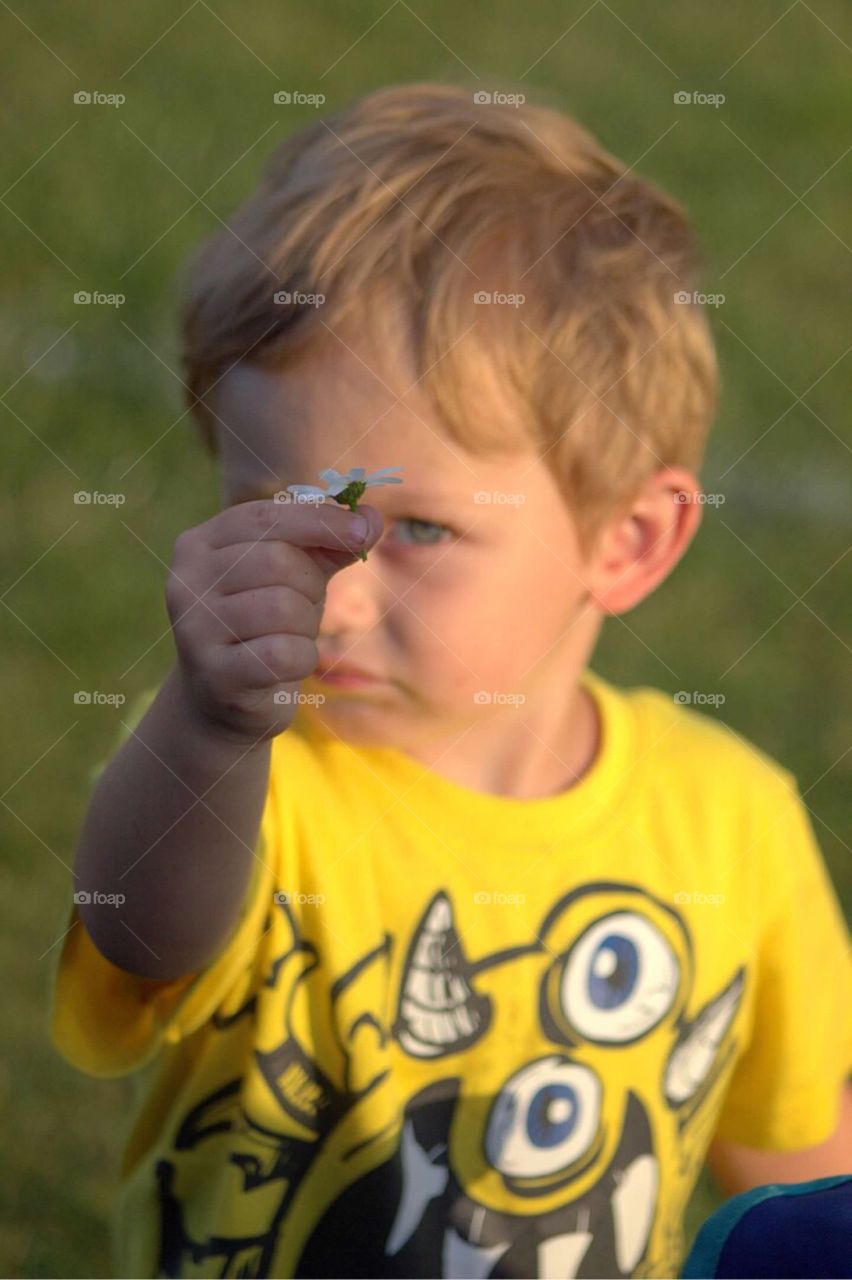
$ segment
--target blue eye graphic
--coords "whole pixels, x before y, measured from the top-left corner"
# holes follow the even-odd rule
[[[550,1084],[540,1089],[530,1101],[527,1119],[527,1132],[530,1142],[539,1147],[553,1147],[569,1138],[577,1122],[578,1112],[578,1102],[575,1090],[568,1085]]]
[[[669,943],[657,927],[644,917],[632,912],[618,912],[594,923],[579,938],[567,955],[560,983],[559,996],[563,1014],[572,1028],[583,1038],[598,1043],[623,1043],[639,1038],[655,1027],[673,1006],[680,982],[679,964]]]
[[[636,946],[628,937],[615,933],[610,933],[598,944],[591,961],[589,979],[589,995],[592,1003],[602,1009],[616,1008],[627,1000],[635,987],[639,972],[639,956]]]
[[[602,1093],[600,1081],[591,1069],[558,1056],[541,1059],[521,1069],[507,1081],[493,1103],[486,1128],[485,1143],[487,1157],[494,1168],[506,1176],[520,1178],[547,1176],[566,1169],[590,1149],[598,1132]]]

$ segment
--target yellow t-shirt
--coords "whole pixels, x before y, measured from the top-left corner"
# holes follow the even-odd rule
[[[660,1276],[678,1273],[684,1209],[713,1136],[783,1151],[821,1142],[835,1127],[837,1094],[852,1060],[852,989],[846,928],[793,775],[725,726],[653,688],[621,690],[586,670],[603,726],[599,756],[577,785],[558,795],[523,801],[469,790],[423,767],[398,749],[352,746],[305,723],[303,713],[277,738],[253,881],[231,939],[208,969],[171,984],[141,980],[112,966],[94,947],[74,912],[55,975],[51,1032],[65,1058],[92,1076],[121,1076],[144,1068],[142,1100],[127,1142],[113,1227],[116,1274],[140,1276]]]

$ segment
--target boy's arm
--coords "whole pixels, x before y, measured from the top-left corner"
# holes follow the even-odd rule
[[[178,660],[143,720],[102,774],[91,800],[76,853],[75,874],[81,920],[96,947],[115,966],[145,978],[171,981],[207,967],[231,933],[246,896],[269,783],[272,739],[293,723],[299,682],[315,669],[327,581],[376,542],[384,525],[375,508],[365,506],[355,515],[331,499],[320,504],[279,504],[267,499],[233,505],[178,537],[165,593]]]
[[[841,1089],[838,1122],[834,1133],[822,1143],[795,1151],[771,1151],[754,1148],[727,1141],[715,1140],[709,1147],[707,1161],[710,1172],[723,1194],[731,1196],[755,1187],[775,1183],[787,1183],[807,1181],[835,1175],[852,1173],[852,1082],[846,1081]]]
[[[75,891],[80,919],[100,952],[117,967],[152,980],[170,980],[201,970],[215,956],[236,923],[250,879],[269,778],[271,740],[251,745],[198,719],[175,666],[141,722],[105,768],[92,795],[75,854]]]

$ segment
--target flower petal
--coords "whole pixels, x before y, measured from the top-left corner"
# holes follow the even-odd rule
[[[327,496],[327,490],[317,486],[300,484],[292,484],[285,487],[287,491],[297,495],[309,495],[323,497]]]

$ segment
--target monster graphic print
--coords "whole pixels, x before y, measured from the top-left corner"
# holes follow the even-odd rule
[[[325,979],[350,1088],[337,1089],[299,1038],[294,1011],[323,960],[302,937],[289,904],[277,901],[271,926],[284,943],[263,982],[282,1014],[280,1044],[255,1050],[252,1066],[281,1108],[278,1128],[252,1111],[244,1080],[233,1080],[193,1106],[179,1127],[171,1156],[156,1166],[161,1219],[158,1275],[184,1276],[200,1263],[223,1275],[280,1275],[282,1262],[292,1275],[631,1276],[646,1253],[660,1189],[656,1099],[610,1084],[605,1055],[635,1049],[660,1032],[656,1083],[678,1141],[733,1049],[727,1034],[743,992],[745,973],[741,968],[707,1005],[690,1010],[691,949],[688,931],[676,911],[629,884],[599,883],[577,889],[555,904],[529,944],[477,958],[467,956],[457,932],[450,893],[441,889],[427,905],[409,943],[393,1023],[386,1025],[373,971],[386,974],[394,939],[389,935],[345,973]],[[241,1234],[195,1237],[181,1203],[182,1188],[193,1187],[193,1163],[210,1142],[222,1147],[217,1159],[233,1166],[235,1189],[260,1212],[241,1211]],[[535,982],[525,1002],[538,1009],[540,1041],[517,1042],[518,1062],[501,1045],[502,1079],[484,1093],[485,1075],[463,1072],[464,1054],[504,1035],[501,991],[525,974]],[[417,1086],[401,1100],[391,1068],[355,1082],[354,1035],[368,1024],[385,1047],[392,1041],[413,1062]],[[221,1032],[257,1015],[256,995],[214,1023]],[[313,1224],[302,1209],[298,1228],[284,1229],[297,1201],[316,1208]],[[287,1243],[299,1236],[302,1245],[288,1257]]]

